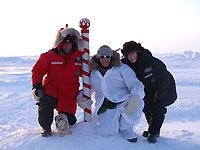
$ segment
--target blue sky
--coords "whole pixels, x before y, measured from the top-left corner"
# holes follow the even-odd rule
[[[81,18],[87,18],[91,21],[90,32],[90,45],[91,55],[93,55],[101,45],[107,44],[114,49],[121,48],[124,42],[132,40],[142,43],[142,46],[148,49],[154,53],[181,53],[190,50],[200,52],[200,28],[200,9],[199,11],[200,4],[199,0],[134,0],[103,0],[99,1],[89,0],[41,0],[36,0],[32,1],[28,0],[8,0],[6,1],[0,1],[0,8],[1,22],[0,29],[1,51],[1,56],[26,55],[38,55],[51,49],[57,32],[60,28],[65,27],[65,24],[69,24],[69,27],[73,27],[80,31],[80,29],[78,25]]]

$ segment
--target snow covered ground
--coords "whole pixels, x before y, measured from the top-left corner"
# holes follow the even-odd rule
[[[143,115],[140,122],[134,129],[138,135],[138,142],[134,143],[130,143],[124,139],[120,135],[109,137],[102,137],[96,134],[95,125],[94,123],[87,123],[83,122],[83,111],[78,107],[77,113],[78,123],[72,126],[72,134],[64,137],[59,137],[55,127],[55,123],[52,124],[53,134],[51,137],[45,138],[40,136],[40,127],[37,121],[37,107],[31,96],[31,70],[38,57],[37,56],[27,57],[0,57],[0,150],[52,150],[57,149],[62,150],[66,149],[71,150],[127,150],[131,149],[142,150],[146,149],[151,150],[199,150],[200,148],[200,69],[200,54],[197,52],[185,52],[182,54],[163,54],[155,55],[165,62],[169,70],[174,76],[176,80],[177,86],[178,100],[173,105],[169,106],[165,121],[161,131],[161,136],[156,144],[149,144],[144,137],[141,136],[142,132],[147,129],[147,124]]]

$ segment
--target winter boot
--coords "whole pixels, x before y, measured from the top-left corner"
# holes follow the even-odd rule
[[[45,128],[47,129],[43,128],[41,130],[41,136],[43,137],[47,137],[51,136],[52,132],[51,134],[51,128]]]
[[[151,134],[147,131],[144,131],[142,135],[143,137],[147,137]],[[157,136],[159,137],[160,136],[160,132],[158,132]]]
[[[142,135],[144,137],[148,137],[149,136],[149,132],[148,131],[144,131]]]
[[[132,143],[137,141],[137,136],[135,132],[134,132],[132,128],[128,128],[130,129],[120,130],[121,135],[122,133],[122,137],[123,137],[130,142],[132,142]]]
[[[137,142],[137,138],[133,138],[131,139],[127,139],[129,142],[134,143],[132,142]]]
[[[152,135],[154,134],[150,134],[147,139],[148,142],[151,143],[156,143],[157,141],[157,139],[159,135],[158,134]]]

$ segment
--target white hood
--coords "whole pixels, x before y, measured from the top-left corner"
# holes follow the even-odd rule
[[[77,43],[77,48],[81,51],[83,51],[85,47],[85,43],[82,38],[80,34],[76,29],[72,28],[65,28],[63,29],[58,31],[55,42],[54,43],[53,48],[56,48],[63,40],[66,36],[70,34],[72,36],[76,37],[75,40],[76,45]]]

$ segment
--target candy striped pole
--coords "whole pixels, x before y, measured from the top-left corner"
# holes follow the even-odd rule
[[[88,64],[90,59],[89,50],[89,31],[90,21],[86,18],[84,18],[80,20],[79,25],[81,29],[81,34],[83,39],[85,43],[84,53],[82,57],[83,77],[83,97],[88,98],[86,99],[91,99],[91,93],[90,78],[89,80],[90,76],[89,64]],[[87,108],[85,109],[84,110],[84,121],[87,122],[91,122],[92,120],[91,114],[92,114],[91,108]]]

